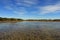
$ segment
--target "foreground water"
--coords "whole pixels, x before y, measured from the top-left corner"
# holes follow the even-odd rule
[[[11,23],[6,22],[4,23],[0,23],[0,40],[60,40],[60,22],[36,22],[38,21],[34,22],[29,22],[23,21],[25,22],[21,22]]]

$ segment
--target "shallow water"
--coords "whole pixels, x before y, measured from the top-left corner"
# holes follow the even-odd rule
[[[36,22],[38,21],[34,22],[29,22],[23,21],[25,22],[21,22],[11,23],[6,22],[4,23],[0,23],[0,40],[60,40],[60,22]]]

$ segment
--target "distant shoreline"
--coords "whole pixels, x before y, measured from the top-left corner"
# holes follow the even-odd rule
[[[22,21],[1,21],[0,22],[23,22],[24,21],[29,22],[37,22],[35,21],[30,21],[24,20]],[[60,22],[60,21],[37,21],[38,22]]]
[[[14,18],[4,18],[0,17],[0,22],[16,22],[27,21],[35,21],[46,22],[60,22],[60,19],[53,19],[55,20],[49,19],[50,20],[46,19],[38,19],[40,20],[32,19],[27,19],[27,20]]]

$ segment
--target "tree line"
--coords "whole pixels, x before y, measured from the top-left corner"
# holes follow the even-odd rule
[[[4,18],[0,17],[0,21],[23,21],[23,19],[11,18]]]
[[[59,23],[60,19],[52,19],[54,20],[50,19],[37,19],[39,20],[35,19],[29,19],[25,20],[18,18],[20,19],[14,18],[4,18],[0,17],[0,21],[58,21]]]
[[[33,19],[29,19],[25,21],[60,21],[60,19],[52,19],[54,20],[50,19],[37,19],[39,20]]]

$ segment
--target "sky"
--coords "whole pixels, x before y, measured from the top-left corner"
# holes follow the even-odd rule
[[[0,0],[0,17],[14,18],[28,19],[60,19],[60,0]]]

